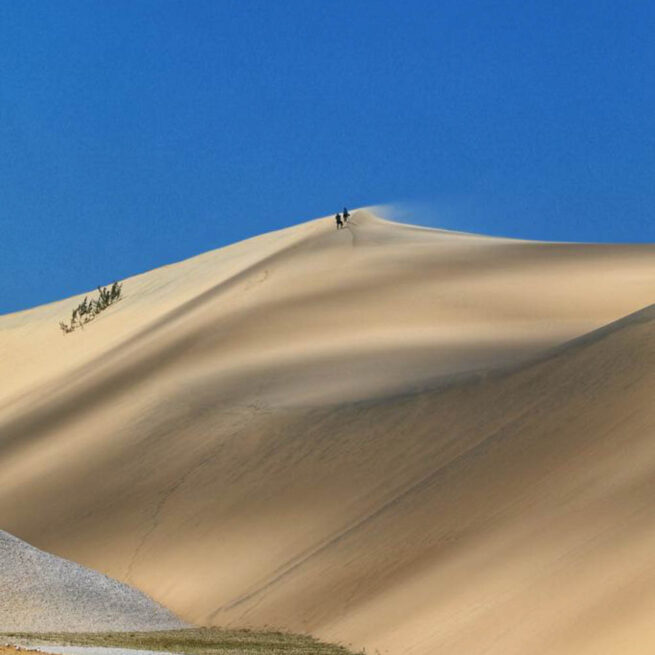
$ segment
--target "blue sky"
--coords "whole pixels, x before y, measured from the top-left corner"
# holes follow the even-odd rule
[[[0,314],[50,301],[262,232],[335,211],[342,206],[394,203],[425,208],[411,219],[449,228],[531,238],[586,241],[655,241],[655,2],[524,2],[303,0],[219,1],[48,1],[0,2]]]

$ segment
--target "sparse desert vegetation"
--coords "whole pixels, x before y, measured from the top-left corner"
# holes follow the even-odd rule
[[[99,314],[117,301],[121,299],[122,295],[122,284],[115,282],[109,287],[98,287],[99,297],[89,300],[87,295],[84,299],[72,312],[70,322],[60,322],[59,326],[63,333],[67,334],[83,326],[91,321]]]
[[[321,642],[310,636],[276,631],[257,631],[241,629],[194,628],[169,631],[145,632],[72,633],[16,633],[0,635],[0,642],[5,641],[35,645],[53,643],[70,646],[88,646],[119,647],[143,650],[162,651],[192,655],[353,655],[354,653],[343,646]]]

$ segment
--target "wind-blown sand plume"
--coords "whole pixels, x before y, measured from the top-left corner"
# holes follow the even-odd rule
[[[137,590],[74,563],[43,552],[0,530],[0,632],[96,631],[180,629],[186,626],[171,613]]]
[[[655,297],[655,246],[534,243],[402,226],[358,210],[349,229],[336,232],[331,219],[315,220],[124,281],[125,298],[83,330],[63,337],[56,326],[76,302],[72,300],[0,318],[0,365],[17,374],[0,399],[0,514],[4,528],[42,547],[136,585],[192,623],[274,625],[395,653],[641,653],[649,635],[651,530],[649,478],[653,476],[653,309],[645,310],[600,333],[587,333],[650,304]]]

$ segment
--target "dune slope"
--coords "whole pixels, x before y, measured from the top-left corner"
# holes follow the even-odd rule
[[[0,391],[0,518],[4,528],[40,546],[134,584],[190,621],[218,625],[273,625],[391,653],[637,653],[649,637],[651,533],[655,528],[647,501],[654,470],[652,391],[654,352],[652,307],[600,331],[593,331],[650,304],[655,297],[655,247],[525,242],[402,226],[358,210],[349,229],[336,232],[327,218],[266,235],[125,281],[125,298],[81,332],[63,337],[55,327],[75,303],[74,299],[0,318],[0,366],[15,373]]]

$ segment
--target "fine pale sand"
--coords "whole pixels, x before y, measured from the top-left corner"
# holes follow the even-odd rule
[[[81,331],[63,337],[56,323],[68,318],[77,298],[0,318],[0,462],[0,526],[33,544],[137,586],[185,619],[200,624],[280,627],[391,654],[541,655],[643,654],[655,649],[655,502],[655,307],[655,246],[538,243],[423,229],[388,222],[360,209],[348,229],[337,232],[330,218],[302,223],[124,281],[124,298]]]

